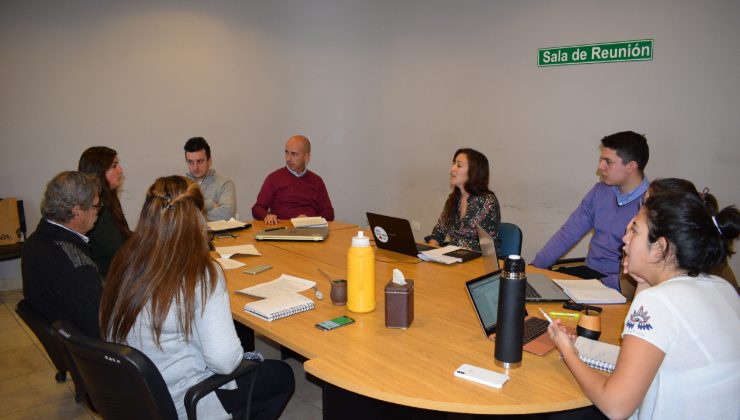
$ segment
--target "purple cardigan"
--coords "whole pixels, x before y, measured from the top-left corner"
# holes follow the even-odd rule
[[[586,259],[586,265],[591,268],[607,275],[602,281],[607,286],[619,290],[619,279],[621,268],[622,246],[622,239],[628,223],[638,212],[644,195],[644,191],[629,202],[620,207],[617,203],[617,199],[613,188],[600,181],[588,192],[576,210],[571,214],[569,218],[540,251],[532,262],[535,267],[546,268],[550,266],[575,245],[589,230],[593,229],[594,233],[589,245],[589,249]]]

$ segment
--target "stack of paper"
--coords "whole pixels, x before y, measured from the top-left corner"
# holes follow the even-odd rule
[[[225,270],[233,269],[242,267],[247,265],[239,261],[228,259],[235,255],[253,255],[258,256],[262,255],[257,250],[255,246],[250,244],[244,245],[221,247],[216,247],[216,252],[222,257],[216,259],[216,262]]]
[[[245,244],[243,245],[232,246],[222,247],[216,247],[215,249],[218,254],[223,258],[229,258],[235,255],[239,254],[244,255],[250,255],[259,256],[261,255],[257,250],[255,246],[251,244]]]
[[[296,218],[292,218],[291,221],[294,227],[298,228],[299,227],[327,227],[328,223],[326,219],[322,217],[300,217]]]
[[[284,294],[298,293],[312,288],[317,284],[313,281],[308,280],[293,276],[282,274],[281,276],[274,280],[243,289],[239,290],[237,292],[257,297],[267,298]]]
[[[591,280],[566,280],[552,279],[571,299],[577,303],[592,304],[620,304],[626,302],[626,298],[617,291],[604,285],[601,281],[593,279]]]
[[[227,221],[222,220],[214,221],[207,222],[208,228],[215,232],[234,229],[240,229],[245,227],[249,224],[237,220],[232,217],[232,218]]]
[[[449,264],[458,263],[462,262],[462,258],[454,257],[445,254],[461,249],[462,248],[455,246],[449,245],[444,247],[443,247],[421,252],[418,255],[419,258],[426,261],[432,261],[445,264]]]

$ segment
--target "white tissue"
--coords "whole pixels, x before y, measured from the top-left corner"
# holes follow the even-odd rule
[[[392,282],[396,284],[403,285],[407,284],[406,283],[405,278],[402,272],[398,269],[393,269],[393,277]]]

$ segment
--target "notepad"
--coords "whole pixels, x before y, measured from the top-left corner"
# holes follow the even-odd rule
[[[246,304],[244,310],[248,313],[269,322],[309,310],[314,309],[315,304],[312,300],[302,295],[295,293],[290,294],[283,294],[253,302]]]
[[[621,304],[626,302],[626,298],[617,291],[604,285],[601,281],[593,279],[589,280],[566,280],[552,279],[571,299],[577,303],[590,304]]]
[[[576,337],[575,346],[579,353],[579,358],[585,363],[591,367],[602,371],[611,372],[615,369],[620,350],[619,346],[614,345],[582,337]]]

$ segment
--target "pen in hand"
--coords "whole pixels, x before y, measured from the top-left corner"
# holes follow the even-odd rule
[[[544,315],[548,322],[551,324],[553,323],[553,321],[548,314],[544,312],[541,308],[538,308],[540,312]]]

